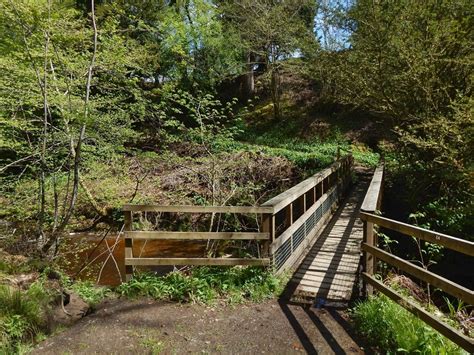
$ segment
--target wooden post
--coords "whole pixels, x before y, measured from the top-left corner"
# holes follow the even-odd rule
[[[293,215],[293,203],[289,203],[285,208],[285,229],[289,228],[293,223],[294,220]]]
[[[294,220],[293,213],[293,203],[292,201],[289,205],[289,217],[290,225],[293,224]]]
[[[125,236],[124,240],[125,246],[124,253],[125,255],[125,259],[132,258],[133,258],[133,239],[126,236]],[[128,231],[132,231],[132,212],[130,211],[124,211],[124,231],[126,232]],[[133,275],[133,266],[131,265],[125,265],[125,269],[126,279],[127,282],[130,281]]]
[[[371,246],[377,246],[373,244],[375,243],[374,234],[374,224],[370,222],[364,222],[364,233],[363,238],[364,242]],[[364,270],[368,275],[373,276],[375,272],[375,260],[374,256],[367,252],[364,252]],[[366,284],[366,292],[367,296],[373,295],[373,288],[370,284]]]
[[[262,217],[262,232],[265,233],[269,233],[270,235],[270,239],[264,242],[262,248],[262,256],[264,257],[268,257],[273,258],[273,255],[270,255],[270,247],[271,243],[273,243],[275,239],[275,215],[273,214],[263,214]],[[273,264],[273,260],[271,263]]]

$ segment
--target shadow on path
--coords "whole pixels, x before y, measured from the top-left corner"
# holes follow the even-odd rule
[[[280,299],[279,304],[281,309],[305,350],[309,355],[330,350],[337,354],[353,353],[358,354],[366,353],[364,349],[364,344],[355,334],[353,329],[343,315],[344,311],[333,308],[325,308],[321,309],[306,305],[302,305],[291,301],[299,282],[290,281]],[[320,254],[328,251],[325,242],[329,239],[335,239],[333,230],[340,218],[348,219],[340,233],[340,239],[334,250],[329,250],[335,254],[330,261],[328,270],[317,270],[325,273],[321,284],[328,285],[328,287],[321,288],[312,301],[319,299],[327,299],[329,290],[338,272],[333,271],[338,269],[349,245],[351,233],[356,224],[359,210],[370,180],[369,176],[359,175],[360,180],[349,192],[332,218],[299,266],[296,272],[306,269],[303,265],[311,265]],[[359,255],[360,251],[350,252],[355,255]]]

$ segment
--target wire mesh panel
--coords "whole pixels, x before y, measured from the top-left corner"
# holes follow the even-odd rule
[[[323,218],[323,206],[319,206],[314,213],[314,220],[315,224],[318,223],[321,218]]]
[[[310,182],[312,187],[304,189],[300,187],[295,197],[276,197],[275,203],[278,204],[278,211],[283,209],[292,211],[292,216],[291,221],[281,233],[276,233],[275,248],[272,253],[273,255],[273,264],[276,270],[282,269],[287,267],[287,261],[292,258],[295,253],[301,254],[303,251],[302,246],[311,244],[308,238],[312,238],[315,234],[315,230],[320,222],[332,212],[332,209],[339,199],[340,195],[344,191],[339,188],[341,181],[340,175],[344,175],[341,179],[347,179],[346,175],[350,173],[351,160],[348,158],[348,169],[344,171],[346,162],[339,166],[340,172],[333,172],[327,175],[316,177],[321,180],[314,183]],[[286,200],[291,199],[285,206],[282,202]],[[299,226],[290,227],[297,223]],[[301,221],[303,215],[305,220]],[[308,210],[313,211],[308,214]],[[323,201],[319,202],[323,197]]]
[[[293,240],[293,248],[292,252],[298,247],[307,235],[306,233],[305,224],[302,224],[291,237]]]
[[[289,239],[284,242],[278,249],[274,254],[274,264],[276,269],[279,269],[288,259],[291,256],[292,252],[291,244],[292,242],[290,237]]]
[[[311,231],[314,227],[316,224],[316,214],[315,216],[316,210],[315,212],[311,214],[307,220],[305,222],[305,227],[307,231]]]
[[[327,213],[331,213],[332,206],[338,201],[339,193],[338,188],[336,187],[331,190],[329,194],[319,207],[314,212],[310,214],[297,230],[274,252],[274,265],[277,270],[281,268],[307,237],[313,234],[317,224]]]

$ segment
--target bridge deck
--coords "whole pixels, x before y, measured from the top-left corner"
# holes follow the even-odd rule
[[[360,176],[360,181],[356,184],[312,247],[295,272],[290,282],[290,296],[293,301],[304,302],[323,302],[327,301],[341,303],[346,303],[351,299],[357,278],[361,252],[360,246],[363,238],[363,225],[358,215],[361,204],[369,183],[368,179],[364,176]]]

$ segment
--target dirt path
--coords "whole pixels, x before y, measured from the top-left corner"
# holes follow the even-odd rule
[[[326,309],[321,310],[286,304],[273,300],[258,304],[250,304],[233,306],[221,305],[211,307],[202,305],[166,303],[142,299],[137,301],[121,300],[110,300],[103,303],[95,313],[84,318],[73,326],[39,344],[32,354],[86,354],[175,353],[246,353],[250,354],[261,353],[284,354],[306,352],[316,354],[344,353],[363,354],[363,350],[349,333],[344,312]]]

